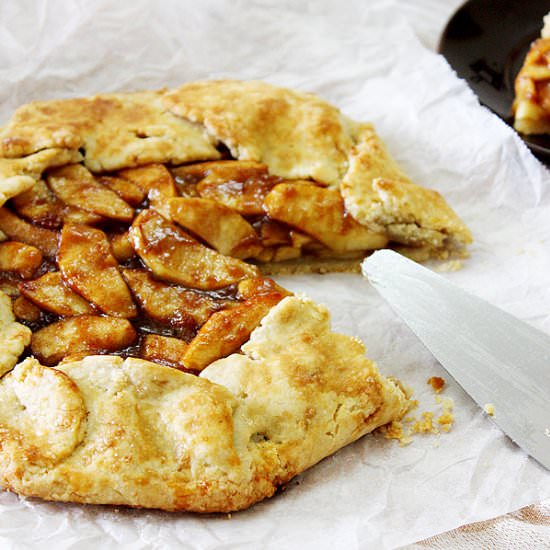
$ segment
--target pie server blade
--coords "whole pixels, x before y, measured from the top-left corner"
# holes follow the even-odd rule
[[[517,444],[546,468],[550,470],[550,337],[494,306],[462,290],[442,277],[392,251],[384,250],[375,253],[362,262],[362,272],[376,289],[406,323],[441,364],[479,405],[493,404],[494,409],[493,421]]]

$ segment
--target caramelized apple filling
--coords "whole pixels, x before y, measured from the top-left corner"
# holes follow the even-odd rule
[[[84,355],[104,353],[138,357],[197,373],[216,360],[238,351],[271,308],[289,293],[261,275],[258,265],[310,256],[344,256],[387,246],[387,239],[355,221],[346,211],[339,192],[308,180],[285,180],[270,175],[266,166],[255,162],[226,160],[169,168],[159,163],[96,176],[79,163],[49,170],[33,188],[8,202],[0,211],[0,288],[12,298],[14,315],[34,332],[28,352],[49,366]]]

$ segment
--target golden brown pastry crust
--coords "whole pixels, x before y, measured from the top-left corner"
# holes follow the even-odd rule
[[[364,347],[358,340],[331,332],[327,310],[304,298],[288,297],[270,311],[242,348],[243,354],[232,355],[208,366],[199,377],[141,360],[98,355],[48,368],[29,358],[0,380],[0,473],[2,484],[20,494],[52,500],[112,504],[202,512],[239,510],[273,494],[276,488],[331,453],[404,413],[407,401],[402,391],[392,382],[381,376],[375,366],[364,357]]]
[[[81,154],[77,151],[54,147],[35,152],[20,158],[2,158],[0,155],[0,206],[2,206],[7,200],[24,192],[31,188],[41,176],[42,172],[48,168],[82,161]]]
[[[328,184],[337,185],[346,170],[348,152],[352,144],[347,128],[347,121],[339,110],[313,95],[273,86],[263,82],[243,82],[226,80],[191,83],[166,93],[165,101],[171,111],[206,127],[209,133],[228,146],[235,158],[262,162],[268,165],[271,173],[288,178],[309,178]]]
[[[90,170],[97,172],[157,162],[178,164],[198,160],[218,159],[220,155],[203,129],[185,119],[175,116],[166,109],[163,101],[164,93],[160,92],[139,92],[128,94],[105,94],[92,97],[29,103],[18,109],[11,120],[0,132],[2,156],[8,158],[24,157],[39,151],[57,148],[75,152],[81,151],[86,165]]]
[[[4,293],[0,290],[0,376],[12,369],[17,362],[25,347],[29,345],[31,340],[31,333],[30,329],[15,321],[15,317],[13,313],[11,299]]]
[[[0,132],[0,157],[15,159],[41,151],[44,155],[54,147],[76,156],[82,153],[85,164],[93,172],[136,166],[152,162],[176,164],[221,157],[214,144],[221,143],[228,147],[236,159],[264,162],[272,175],[288,178],[308,178],[335,188],[339,186],[347,208],[359,223],[386,232],[388,237],[410,246],[433,246],[436,257],[443,250],[462,247],[472,240],[469,231],[440,195],[410,182],[391,158],[370,125],[354,123],[337,109],[313,95],[281,88],[262,82],[220,80],[190,83],[174,90],[103,95],[87,98],[30,103],[18,109],[11,120]],[[0,206],[7,198],[32,186],[31,178],[19,179],[10,167],[9,178],[3,177],[1,162],[13,162],[0,159]]]
[[[386,148],[370,124],[355,124],[353,130],[355,144],[350,153],[349,168],[341,183],[341,191],[347,208],[357,221],[375,230],[385,232],[392,241],[414,247],[429,247],[434,251],[460,250],[473,239],[467,228],[437,191],[420,187],[411,182],[389,155]]]

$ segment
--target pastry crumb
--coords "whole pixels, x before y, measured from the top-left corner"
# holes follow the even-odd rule
[[[430,433],[435,434],[439,433],[433,423],[433,419],[434,413],[427,411],[421,414],[421,420],[416,420],[412,426],[412,433],[417,434]]]
[[[402,421],[394,421],[378,429],[382,433],[386,439],[393,439],[397,440],[402,447],[409,445],[412,441],[408,429],[406,430]]]
[[[495,414],[495,408],[493,404],[492,403],[488,403],[483,406],[483,408],[484,410],[487,415],[493,417]]]
[[[436,396],[436,403],[442,406],[438,412],[427,411],[421,412],[420,417],[410,413],[417,408],[419,404],[417,400],[410,400],[406,414],[400,421],[394,421],[387,425],[383,426],[378,430],[387,439],[394,439],[399,441],[400,446],[405,446],[410,444],[413,440],[413,435],[425,435],[429,434],[438,436],[442,433],[446,433],[450,432],[454,422],[453,410],[454,406],[453,400],[449,398],[442,400],[440,396]]]
[[[445,385],[445,381],[444,379],[440,377],[435,376],[428,379],[427,383],[432,386],[433,390],[437,393],[441,392]]]
[[[437,421],[440,426],[441,431],[445,432],[449,432],[454,422],[454,417],[453,412],[454,404],[452,399],[448,398],[442,401],[442,406],[443,410],[442,414],[438,417]]]
[[[463,261],[459,259],[454,259],[438,264],[435,271],[442,272],[455,272],[460,270],[463,266]]]

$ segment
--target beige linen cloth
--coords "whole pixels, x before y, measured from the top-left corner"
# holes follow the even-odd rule
[[[506,549],[527,550],[550,548],[550,498],[542,503],[524,507],[517,511],[495,518],[462,526],[454,530],[431,537],[415,544],[406,546],[406,550],[437,549],[477,550],[481,549],[502,550]],[[411,23],[424,45],[436,50],[440,35],[447,21],[464,0],[416,0],[412,3],[408,0],[397,0],[402,12]]]
[[[428,538],[415,544],[406,546],[406,550],[439,549],[457,549],[462,550],[485,549],[498,550],[502,549],[527,550],[550,548],[550,499],[540,504],[525,507],[515,512],[495,518],[462,526],[457,529]]]

